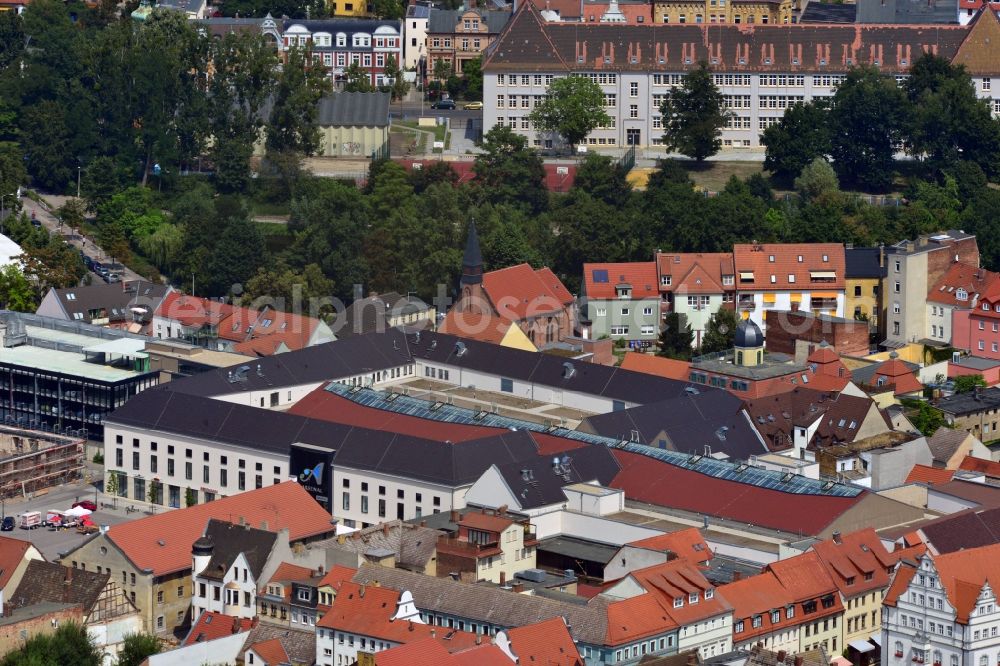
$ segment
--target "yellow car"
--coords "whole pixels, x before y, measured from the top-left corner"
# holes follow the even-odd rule
[[[463,110],[483,110],[483,102],[479,101],[474,101],[463,104]]]

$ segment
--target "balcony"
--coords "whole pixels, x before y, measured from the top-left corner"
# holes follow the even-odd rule
[[[753,311],[757,308],[753,298],[745,298],[741,297],[737,303],[737,308],[741,311]]]
[[[499,542],[495,542],[484,544],[475,544],[463,539],[443,537],[438,539],[437,548],[439,554],[445,553],[458,556],[474,558],[478,559],[502,554]]]

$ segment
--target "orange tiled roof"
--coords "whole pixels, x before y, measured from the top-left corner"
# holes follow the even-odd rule
[[[803,554],[769,564],[766,568],[772,572],[781,584],[795,601],[815,599],[825,595],[831,594],[835,596],[839,605],[839,598],[837,587],[815,551],[809,551]]]
[[[250,647],[263,661],[264,666],[278,666],[282,664],[290,663],[288,655],[279,638],[275,638],[255,644]]]
[[[549,666],[577,666],[582,664],[579,652],[562,617],[555,617],[535,624],[512,628],[508,632],[514,654],[518,656],[520,664],[543,664]]]
[[[736,244],[733,249],[736,288],[741,291],[835,291],[844,289],[846,263],[844,246],[836,243],[804,243],[800,244]],[[832,281],[814,282],[811,278],[811,272],[830,272],[834,274]],[[749,282],[741,281],[740,273],[753,275]],[[788,280],[790,275],[794,275],[794,282]],[[772,274],[775,279],[771,281]]]
[[[0,590],[4,589],[20,563],[24,559],[25,555],[32,544],[27,541],[6,537],[0,537]]]
[[[916,572],[915,567],[903,565],[897,568],[891,584],[884,597],[883,604],[890,606],[896,606],[898,599],[907,589]]]
[[[684,361],[634,352],[627,352],[621,365],[622,369],[645,373],[667,378],[688,381],[691,363]]]
[[[928,485],[935,485],[951,481],[955,471],[942,468],[937,468],[921,464],[915,464],[906,479],[906,483],[924,483]]]
[[[940,576],[941,584],[945,589],[949,599],[956,612],[958,622],[967,624],[971,613],[974,609],[981,589],[987,582],[993,590],[1000,589],[1000,572],[996,565],[1000,558],[1000,543],[937,556],[934,560],[934,564]]]
[[[446,315],[439,328],[439,332],[495,344],[500,344],[513,323],[501,318],[466,310],[460,312],[458,308],[451,308]]]
[[[473,529],[499,533],[504,531],[512,525],[513,521],[507,518],[475,512],[469,512],[459,519],[459,525]]]
[[[511,666],[512,662],[500,648],[493,644],[484,644],[474,648],[454,653],[451,655],[453,666]],[[536,663],[527,660],[523,660],[519,663]],[[378,666],[382,666],[380,661]],[[431,666],[439,666],[435,664]]]
[[[234,310],[218,324],[218,338],[243,343],[254,340],[255,344],[243,344],[244,349],[240,350],[241,344],[234,345],[237,350],[251,352],[265,352],[258,355],[270,355],[282,342],[292,351],[305,348],[320,322],[316,318],[269,309],[262,311],[256,311],[245,307]]]
[[[573,297],[564,286],[548,268],[534,270],[528,263],[519,265],[483,274],[483,288],[500,317],[513,321],[517,321],[539,315],[556,312],[565,308],[573,302]]]
[[[655,262],[611,263],[584,263],[584,280],[587,297],[591,299],[617,299],[617,289],[618,284],[626,284],[631,287],[632,299],[659,299],[658,281]]]
[[[150,569],[155,576],[187,570],[191,565],[191,546],[203,533],[209,519],[228,520],[246,519],[249,524],[259,526],[266,522],[268,529],[274,531],[288,528],[290,541],[299,540],[331,531],[330,516],[297,482],[289,481],[182,509],[167,511],[156,515],[111,526],[106,535],[139,570]]]
[[[296,565],[286,562],[282,562],[275,571],[268,583],[274,583],[288,581],[302,581],[309,580],[312,576],[312,569]]]
[[[743,632],[734,632],[734,641],[741,641],[794,625],[798,622],[797,615],[790,619],[786,615],[784,608],[795,603],[794,599],[770,571],[721,586],[717,591],[733,608],[733,623],[743,620]],[[772,623],[771,610],[779,610],[779,622]],[[752,621],[755,616],[760,616],[760,626],[755,628]]]
[[[185,295],[178,292],[171,292],[161,302],[155,313],[156,316],[176,321],[187,327],[199,327],[205,325],[217,325],[223,319],[231,314],[234,309],[232,305],[215,301],[209,299]]]
[[[631,572],[628,576],[635,580],[650,594],[658,598],[667,613],[678,626],[690,625],[704,619],[714,617],[730,609],[729,604],[722,598],[713,594],[711,599],[704,598],[705,591],[714,587],[704,576],[699,569],[687,560],[680,558]],[[689,594],[698,594],[701,599],[697,604],[688,603],[687,599]],[[684,599],[683,605],[678,607],[673,606],[673,600],[679,597]]]
[[[895,384],[894,395],[903,395],[923,391],[923,386],[917,378],[904,362],[897,358],[891,358],[879,365],[871,380],[872,386],[877,385],[878,377],[884,377],[886,384]]]
[[[681,253],[669,254],[661,253],[656,256],[657,268],[660,276],[670,276],[670,285],[659,284],[660,291],[677,292],[683,294],[714,293],[735,290],[734,284],[723,286],[723,276],[733,276],[733,253]]]
[[[196,643],[209,641],[239,633],[248,631],[253,627],[254,621],[249,618],[239,618],[212,611],[205,611],[199,617],[198,621],[194,624],[182,643],[182,647]]]
[[[813,545],[812,549],[818,556],[832,579],[844,596],[848,598],[877,589],[885,588],[889,583],[889,569],[894,567],[899,558],[899,553],[887,551],[873,527],[842,535],[839,540],[829,539]]]
[[[971,456],[966,456],[959,465],[960,470],[979,472],[984,474],[989,477],[996,478],[1000,478],[1000,462],[996,462],[973,457]]]
[[[995,284],[1000,280],[1000,274],[995,273],[976,266],[961,262],[954,262],[937,283],[930,288],[927,298],[929,302],[939,303],[965,309],[975,307],[980,295],[990,292]],[[964,290],[965,298],[958,299],[959,290]]]
[[[636,547],[660,551],[670,551],[694,564],[703,564],[712,558],[712,551],[697,528],[693,527],[663,534],[632,542],[628,545]]]
[[[607,608],[607,621],[606,644],[611,645],[620,645],[651,636],[661,634],[678,626],[669,614],[657,595],[647,593],[609,604]]]
[[[319,586],[323,586],[328,585],[337,590],[340,588],[344,581],[351,580],[357,572],[358,569],[338,564],[331,567],[319,582]]]

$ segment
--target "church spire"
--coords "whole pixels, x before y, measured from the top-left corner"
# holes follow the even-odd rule
[[[475,221],[471,220],[470,222],[466,246],[463,257],[463,262],[462,275],[460,283],[463,286],[482,283],[483,269],[483,263]]]

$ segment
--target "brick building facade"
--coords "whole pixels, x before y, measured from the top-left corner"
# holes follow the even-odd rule
[[[772,312],[768,318],[766,345],[768,352],[795,355],[798,340],[810,345],[818,345],[825,341],[840,354],[852,356],[865,356],[870,350],[868,322],[844,318],[819,315],[800,311]]]

